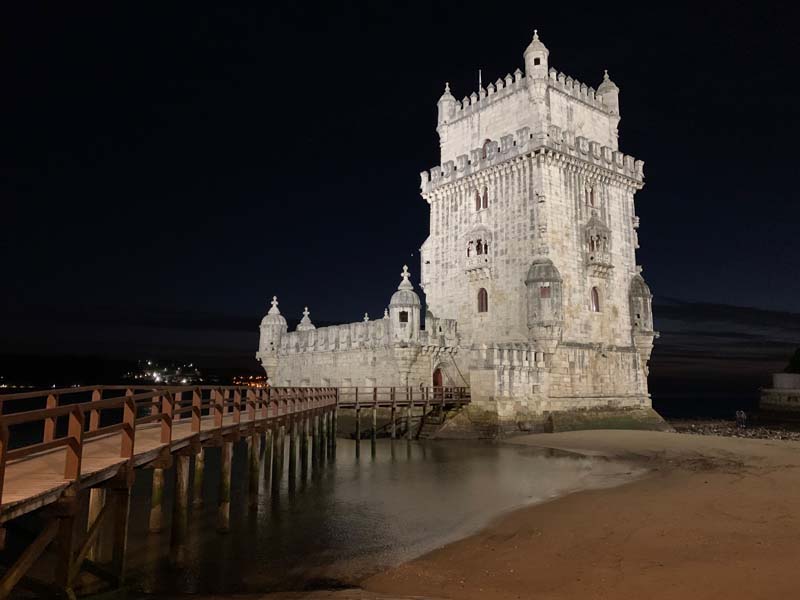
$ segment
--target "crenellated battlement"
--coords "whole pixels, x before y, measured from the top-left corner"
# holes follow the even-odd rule
[[[563,73],[551,68],[548,74],[548,83],[549,87],[565,94],[579,101],[605,113],[610,113],[610,108],[603,101],[601,96],[597,95],[597,91],[592,87],[585,84]]]
[[[495,83],[490,83],[485,87],[480,87],[477,92],[472,92],[469,96],[465,96],[461,101],[456,100],[453,116],[447,120],[449,125],[469,116],[525,88],[525,77],[520,69],[516,69],[513,75],[509,73],[503,78],[498,78]]]
[[[459,155],[455,161],[448,161],[438,167],[420,173],[421,181],[421,193],[425,195],[446,184],[461,180],[484,169],[500,164],[543,148],[548,148],[587,162],[628,178],[642,184],[644,177],[644,162],[595,142],[554,125],[550,125],[546,137],[542,139],[535,138],[528,127],[521,128],[514,133],[502,136],[499,141],[490,140],[486,147],[472,149],[469,155]]]
[[[337,352],[351,350],[389,348],[394,346],[398,343],[391,334],[391,324],[388,316],[374,321],[363,321],[308,330],[296,330],[282,335],[277,349],[278,356],[310,352]],[[437,319],[430,324],[431,330],[420,330],[419,335],[419,344],[425,346],[436,346],[449,347],[457,345],[457,334],[456,321],[452,319]]]

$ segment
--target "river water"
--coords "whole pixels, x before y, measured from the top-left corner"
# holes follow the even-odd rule
[[[204,507],[191,512],[188,542],[182,561],[177,564],[169,543],[169,524],[162,534],[147,534],[151,472],[140,470],[133,494],[129,548],[129,569],[132,584],[141,594],[265,592],[337,587],[355,584],[362,578],[478,531],[501,513],[577,490],[618,485],[641,473],[624,463],[503,444],[473,442],[378,440],[373,456],[369,442],[362,442],[360,458],[355,457],[355,441],[339,439],[335,461],[291,490],[284,478],[279,496],[262,493],[257,512],[248,510],[246,445],[237,443],[234,453],[231,528],[227,535],[215,532],[219,449],[207,449]],[[165,506],[171,506],[171,488],[168,484]]]

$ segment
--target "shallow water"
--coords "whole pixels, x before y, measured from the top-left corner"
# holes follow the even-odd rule
[[[131,583],[143,593],[231,593],[305,589],[353,584],[369,575],[476,532],[501,513],[577,490],[617,485],[641,473],[624,463],[508,445],[473,442],[416,442],[379,440],[373,456],[368,442],[362,442],[360,459],[355,458],[355,441],[339,439],[335,462],[290,489],[284,477],[279,495],[272,499],[263,489],[257,512],[247,510],[246,445],[235,445],[230,534],[218,534],[215,529],[219,449],[207,450],[204,508],[191,512],[188,542],[182,562],[177,565],[169,543],[169,524],[161,535],[146,533],[151,477],[149,470],[137,478],[132,505],[129,556]],[[171,506],[171,490],[168,486],[165,506]]]

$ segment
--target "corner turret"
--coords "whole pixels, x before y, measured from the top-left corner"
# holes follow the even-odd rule
[[[277,297],[273,296],[270,309],[267,314],[262,320],[260,326],[260,331],[259,350],[256,357],[261,363],[269,378],[277,366],[278,356],[278,350],[280,346],[281,338],[286,334],[288,329],[286,320],[279,311]]]
[[[420,312],[421,302],[409,279],[410,275],[407,265],[403,265],[402,280],[396,292],[392,295],[389,306],[390,325],[392,333],[392,340],[396,342],[417,342],[420,329]]]
[[[619,99],[619,89],[615,83],[609,78],[608,71],[604,70],[604,78],[597,90],[597,95],[608,108],[612,114],[618,116],[620,115]]]
[[[538,30],[534,30],[534,36],[524,53],[526,77],[529,82],[529,86],[535,80],[542,80],[546,81],[548,78],[548,61],[549,51],[543,43],[539,39],[538,34]]]

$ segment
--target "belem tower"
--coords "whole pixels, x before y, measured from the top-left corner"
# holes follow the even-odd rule
[[[390,386],[449,385],[470,387],[473,411],[483,411],[505,424],[533,422],[564,412],[639,409],[651,410],[646,376],[654,338],[650,291],[636,262],[638,218],[634,207],[634,194],[643,187],[643,162],[619,151],[618,127],[620,120],[619,89],[606,74],[596,90],[549,67],[549,50],[535,33],[524,53],[525,74],[518,69],[458,101],[447,86],[438,103],[437,131],[441,150],[440,164],[421,174],[421,194],[430,207],[430,234],[421,247],[420,283],[426,302],[415,291],[406,268],[382,319],[315,329],[306,310],[296,331],[289,332],[275,300],[261,324],[258,357],[274,386]]]

